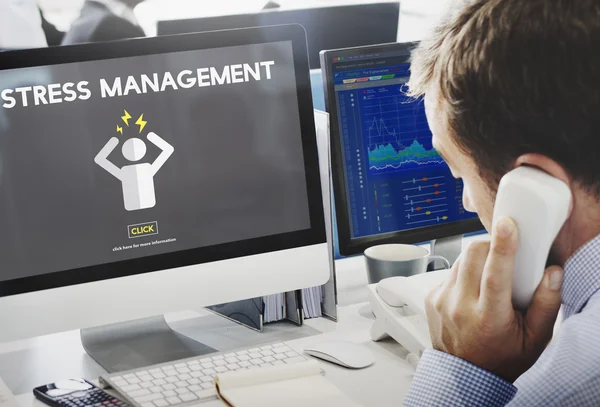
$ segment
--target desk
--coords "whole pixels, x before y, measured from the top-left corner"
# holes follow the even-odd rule
[[[400,405],[409,388],[414,370],[404,359],[408,352],[391,339],[376,343],[370,340],[369,332],[373,319],[367,301],[367,279],[362,256],[336,261],[339,299],[339,322],[333,322],[322,318],[306,320],[305,327],[298,328],[285,323],[272,325],[264,334],[255,333],[237,325],[227,328],[227,339],[238,336],[236,329],[243,333],[245,339],[259,338],[260,343],[279,342],[283,341],[293,349],[300,352],[308,345],[324,340],[347,340],[363,344],[371,350],[375,359],[375,365],[362,370],[350,370],[325,362],[319,362],[326,373],[326,377],[343,391],[362,405],[383,407]],[[105,372],[85,352],[80,343],[78,330],[0,345],[0,369],[3,378],[16,395],[22,407],[40,407],[44,405],[34,399],[31,390],[34,386],[69,377],[83,377],[93,380]],[[170,323],[184,323],[195,318],[214,318],[222,324],[231,323],[204,310],[186,312],[167,316]],[[297,339],[286,340],[290,333],[300,331],[309,334]],[[465,239],[464,244],[472,240],[486,237],[479,236]],[[205,406],[222,406],[219,401]],[[228,346],[233,349],[236,344],[232,343]]]

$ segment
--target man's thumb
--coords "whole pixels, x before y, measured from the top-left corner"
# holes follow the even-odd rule
[[[564,270],[558,266],[552,266],[547,269],[541,282],[535,292],[525,318],[526,325],[534,341],[547,341],[551,339],[555,322],[561,305],[561,292]]]

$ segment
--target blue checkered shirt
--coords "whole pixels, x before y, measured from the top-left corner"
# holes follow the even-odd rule
[[[600,235],[578,250],[566,263],[562,292],[563,320],[558,333],[534,365],[513,384],[506,381],[489,372],[452,355],[434,350],[427,350],[422,357],[405,402],[406,407],[467,406],[471,407],[484,406],[533,407],[571,406],[575,407],[600,406]]]

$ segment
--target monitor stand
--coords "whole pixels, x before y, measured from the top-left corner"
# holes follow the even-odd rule
[[[206,354],[217,351],[213,348],[198,342],[173,330],[163,316],[148,318],[81,330],[81,342],[89,356],[110,373],[135,369],[143,367]]]
[[[447,259],[452,266],[460,254],[462,249],[462,240],[464,235],[461,234],[445,238],[437,239],[431,241],[431,254],[441,256]],[[440,261],[435,261],[428,267],[428,271],[444,269],[445,267],[444,263]]]

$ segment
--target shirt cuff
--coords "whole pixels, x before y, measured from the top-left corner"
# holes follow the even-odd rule
[[[427,349],[421,358],[410,389],[404,403],[406,407],[466,406],[475,407],[481,406],[490,407],[497,407],[504,406],[509,403],[517,392],[517,388],[503,379],[481,368],[455,356],[443,352]]]

